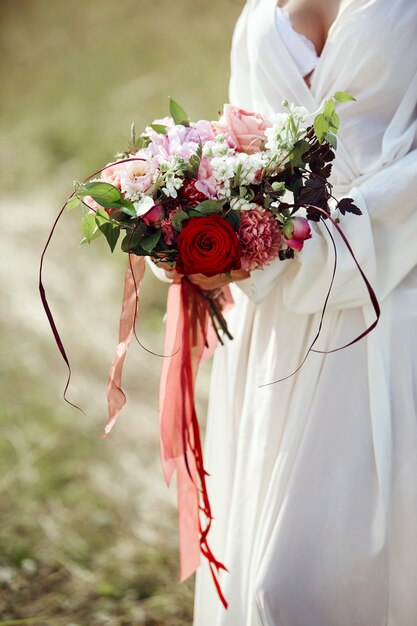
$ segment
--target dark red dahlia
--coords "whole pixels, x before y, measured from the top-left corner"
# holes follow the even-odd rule
[[[179,196],[187,201],[187,206],[192,207],[196,206],[203,201],[207,200],[207,196],[203,193],[196,189],[195,185],[197,181],[196,179],[186,179],[184,183],[179,192]]]

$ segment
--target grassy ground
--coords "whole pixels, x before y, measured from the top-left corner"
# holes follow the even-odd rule
[[[160,360],[133,345],[126,363],[126,387],[129,399],[125,412],[107,441],[99,438],[105,421],[105,391],[107,372],[115,346],[125,258],[119,251],[111,258],[100,240],[91,247],[79,248],[78,218],[66,213],[47,258],[45,279],[50,301],[75,372],[69,397],[86,411],[86,417],[64,404],[60,395],[66,377],[37,296],[37,272],[40,253],[56,211],[70,190],[71,183],[112,158],[112,154],[123,146],[132,120],[139,128],[154,117],[166,114],[166,95],[172,95],[184,105],[192,117],[213,117],[227,97],[228,57],[232,27],[242,3],[226,1],[156,0],[76,0],[66,3],[49,0],[2,0],[0,23],[0,75],[3,95],[0,99],[0,214],[0,352],[0,626],[20,624],[80,626],[191,625],[193,582],[178,584],[175,489],[167,490],[162,479],[158,455],[157,394]],[[138,328],[142,341],[156,352],[162,351],[164,286],[147,276]],[[200,412],[204,416],[209,368],[202,372],[198,400]]]

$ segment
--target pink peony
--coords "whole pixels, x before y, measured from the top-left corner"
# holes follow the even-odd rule
[[[223,114],[219,121],[212,123],[217,133],[224,133],[235,142],[237,151],[244,152],[251,154],[257,152],[260,147],[260,142],[265,139],[265,130],[271,126],[271,125],[264,117],[257,113],[249,112],[229,104],[225,104]]]
[[[196,189],[204,194],[209,198],[212,199],[217,197],[218,185],[217,180],[214,178],[210,164],[210,160],[206,157],[202,157],[201,159],[199,168],[197,176],[197,181],[195,185]]]
[[[191,124],[187,135],[188,141],[194,141],[198,143],[200,142],[204,144],[215,139],[215,135],[212,123],[206,120],[201,120]]]
[[[287,222],[284,228],[285,241],[288,247],[296,251],[301,251],[304,245],[304,241],[312,237],[311,229],[308,220],[302,217],[295,217]]]
[[[146,149],[147,153],[151,156],[156,164],[160,163],[160,159],[169,161],[172,156],[177,156],[188,162],[191,156],[196,153],[200,142],[204,144],[208,141],[214,140],[215,136],[213,128],[210,122],[203,120],[192,124],[189,128],[181,125],[175,125],[169,128],[167,134],[153,134],[151,137],[152,141]]]
[[[281,241],[281,230],[275,218],[272,213],[260,207],[241,212],[241,219],[238,231],[238,237],[243,255],[241,259],[242,269],[249,271],[260,268],[266,265],[277,257],[279,252]]]

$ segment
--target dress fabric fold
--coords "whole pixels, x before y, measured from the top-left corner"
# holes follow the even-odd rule
[[[229,328],[235,339],[215,351],[205,446],[205,465],[210,475],[207,482],[213,513],[212,548],[228,569],[220,579],[230,607],[225,611],[213,590],[209,569],[203,564],[197,574],[194,626],[415,626],[417,622],[417,390],[417,174],[417,3],[407,0],[344,0],[313,75],[310,91],[274,26],[275,0],[249,0],[236,25],[232,43],[230,97],[232,104],[268,115],[281,111],[283,98],[312,110],[337,90],[349,91],[358,101],[340,104],[341,129],[332,180],[336,197],[351,196],[361,208],[364,216],[344,216],[341,225],[381,302],[380,325],[365,340],[332,355],[310,354],[300,373],[281,383],[264,386],[296,370],[316,331],[331,276],[333,257],[330,239],[320,224],[295,261],[275,262],[233,286],[234,307],[227,315]],[[328,350],[358,336],[372,320],[369,298],[352,260],[335,233],[339,253],[337,274],[317,349]]]

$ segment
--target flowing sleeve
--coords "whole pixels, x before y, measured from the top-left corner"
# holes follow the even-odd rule
[[[350,214],[343,216],[340,225],[351,245],[358,261],[372,285],[379,300],[383,300],[399,283],[417,263],[417,195],[415,191],[417,179],[417,150],[413,149],[406,155],[367,178],[344,195],[352,197],[363,213],[362,217]],[[353,308],[369,304],[369,295],[352,257],[342,240],[331,223],[326,222],[330,235],[323,224],[313,224],[313,238],[305,242],[304,248],[293,260],[280,262],[278,259],[262,270],[255,270],[249,278],[236,284],[256,303],[261,302],[272,292],[278,281],[282,281],[284,305],[287,309],[303,314],[315,313],[322,308],[332,276],[334,261],[333,237],[337,250],[337,268],[328,308],[339,309]]]
[[[348,215],[343,218],[341,226],[351,245],[358,261],[371,283],[379,300],[383,300],[417,264],[417,196],[415,192],[417,177],[417,150],[413,150],[404,157],[378,171],[348,193],[363,211],[363,216]],[[291,266],[285,277],[283,288],[284,307],[300,313],[313,313],[321,310],[331,277],[334,260],[334,254],[331,239],[323,225],[319,224],[309,247],[307,242],[304,249]],[[337,249],[337,267],[335,281],[329,302],[329,308],[343,309],[369,305],[369,295],[352,257],[334,229],[329,224],[329,229],[335,241]]]

